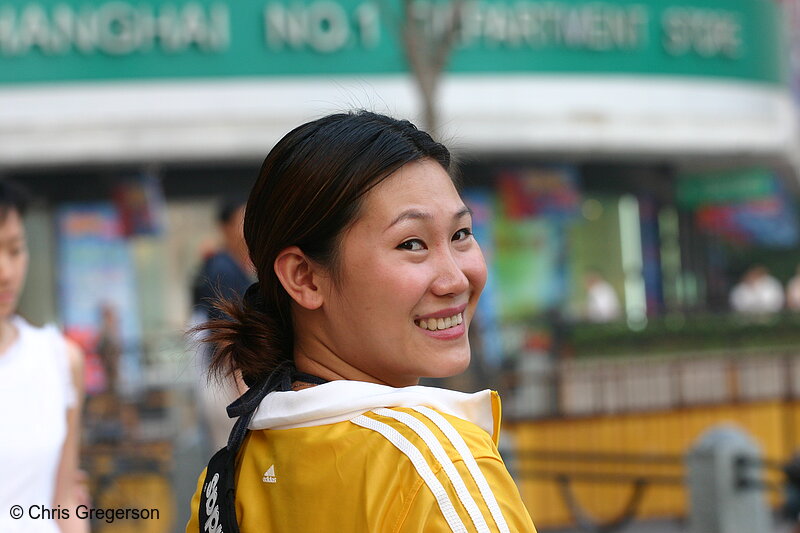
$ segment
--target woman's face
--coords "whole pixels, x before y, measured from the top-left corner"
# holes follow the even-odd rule
[[[478,245],[473,237],[471,216],[445,170],[435,161],[423,160],[407,164],[374,188],[365,198],[360,217],[344,235],[340,252],[338,282],[331,284],[324,304],[330,348],[345,362],[378,381],[395,386],[415,385],[420,377],[445,377],[463,372],[469,364],[470,352],[467,331],[486,279],[486,266]]]
[[[28,265],[28,254],[23,223],[19,213],[14,209],[10,209],[4,219],[0,220],[0,320],[4,320],[10,317],[16,310],[17,303],[24,284]]]

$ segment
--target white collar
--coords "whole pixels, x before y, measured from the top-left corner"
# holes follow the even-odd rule
[[[487,389],[476,393],[466,393],[424,386],[414,386],[399,388],[359,381],[338,380],[297,391],[284,391],[270,393],[263,399],[250,422],[249,429],[285,429],[316,426],[348,420],[373,409],[380,408],[426,406],[444,413],[473,422],[493,436],[499,421],[494,421],[493,392]]]

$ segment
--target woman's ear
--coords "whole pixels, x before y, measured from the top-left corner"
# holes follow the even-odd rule
[[[290,246],[280,252],[274,262],[274,270],[279,280],[292,299],[302,307],[311,310],[318,309],[323,303],[324,299],[318,283],[322,274],[319,270],[319,266],[312,261],[296,246]]]

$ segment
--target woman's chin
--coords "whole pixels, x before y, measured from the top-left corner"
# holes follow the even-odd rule
[[[429,368],[430,372],[426,377],[437,378],[443,378],[452,377],[461,374],[466,371],[470,363],[470,354],[467,350],[465,354],[453,354],[446,358],[443,358],[437,361],[438,364],[433,368]]]

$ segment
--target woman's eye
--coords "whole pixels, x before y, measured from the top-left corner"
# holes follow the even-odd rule
[[[397,247],[400,249],[412,251],[417,251],[425,249],[423,242],[418,239],[411,239],[404,242]]]
[[[462,228],[455,233],[452,239],[454,241],[464,240],[465,239],[472,235],[472,233],[471,229],[467,228]]]

